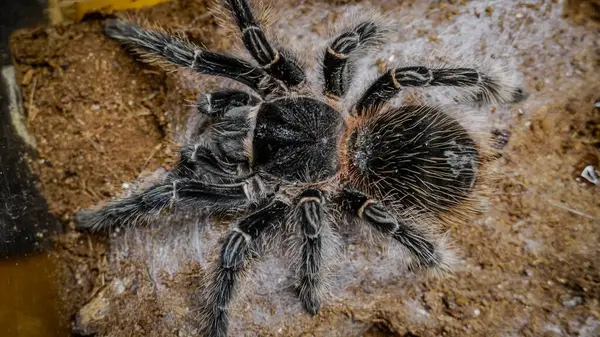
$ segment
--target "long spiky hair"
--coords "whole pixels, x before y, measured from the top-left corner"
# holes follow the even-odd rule
[[[186,34],[180,31],[176,31],[168,30],[155,24],[150,24],[147,20],[143,19],[127,18],[132,24],[124,24],[125,21],[113,21],[118,27],[105,26],[105,31],[111,38],[120,41],[131,52],[138,56],[143,62],[160,67],[168,72],[175,72],[182,69],[173,62],[171,58],[177,58],[189,63],[191,68],[194,55],[188,51],[196,49],[196,45],[187,38]],[[168,58],[161,55],[157,48],[179,51],[182,53],[174,53]],[[132,39],[131,36],[144,36],[144,39]],[[119,34],[124,31],[129,36],[123,36]]]
[[[379,107],[358,117],[348,118],[348,127],[341,141],[339,154],[340,162],[340,179],[347,179],[353,186],[357,186],[382,200],[395,200],[393,204],[394,208],[409,210],[405,215],[422,213],[422,209],[435,210],[434,216],[440,220],[444,227],[464,223],[481,210],[481,203],[489,194],[490,188],[496,178],[496,168],[498,153],[492,146],[492,138],[489,133],[470,126],[478,124],[469,118],[469,114],[459,114],[456,107],[445,106],[429,107],[422,106],[413,110]],[[405,172],[412,175],[419,181],[406,180],[406,175],[398,175],[398,172],[374,171],[369,167],[367,172],[358,172],[355,154],[349,147],[352,137],[358,137],[361,133],[370,137],[395,141],[423,122],[425,128],[416,133],[412,138],[400,140],[407,145],[379,153],[383,158],[368,158],[388,162],[399,162],[410,160],[416,155],[417,148],[410,148],[410,142],[416,138],[431,137],[428,150],[443,149],[447,146],[455,146],[457,140],[469,141],[464,145],[466,153],[471,153],[470,163],[461,163],[459,158],[455,156],[460,169],[467,165],[473,168],[472,181],[461,189],[448,189],[443,184],[427,183],[419,180],[418,172]],[[446,169],[436,167],[436,162],[441,164],[453,158],[430,158],[431,162],[412,166],[411,170],[416,169],[430,177],[442,181],[452,179]],[[400,200],[396,195],[404,193],[392,187],[407,186],[410,193],[418,196],[412,206],[408,205],[406,198],[412,198],[406,195]],[[436,130],[445,130],[445,136],[432,134],[428,132],[429,128]],[[384,124],[386,128],[376,128]],[[395,167],[396,171],[403,169]]]

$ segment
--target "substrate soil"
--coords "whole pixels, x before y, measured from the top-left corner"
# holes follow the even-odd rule
[[[586,182],[579,174],[586,165],[600,166],[600,109],[593,106],[600,98],[600,56],[596,59],[585,58],[577,62],[587,62],[578,84],[560,92],[556,99],[533,112],[523,121],[516,116],[501,160],[503,169],[489,211],[477,221],[480,225],[452,229],[451,234],[469,264],[477,266],[476,272],[465,271],[444,280],[426,280],[415,283],[425,294],[418,302],[435,324],[407,318],[412,315],[397,297],[378,301],[375,307],[356,309],[352,305],[324,308],[323,312],[303,326],[289,325],[279,330],[282,335],[318,336],[327,331],[357,323],[363,336],[438,336],[489,335],[490,331],[503,332],[506,317],[522,319],[523,325],[509,333],[526,336],[591,335],[600,331],[600,247],[600,200],[597,186]],[[36,138],[38,155],[29,159],[52,212],[64,221],[68,233],[56,238],[54,252],[61,263],[62,294],[64,315],[68,320],[106,284],[107,246],[102,238],[74,232],[72,222],[75,213],[122,194],[130,182],[161,167],[169,170],[177,159],[177,139],[197,92],[161,69],[138,62],[101,33],[102,18],[89,18],[78,24],[18,31],[12,38],[12,48],[23,93],[30,131]],[[203,0],[191,1],[179,0],[127,14],[141,21],[159,22],[163,27],[185,31],[189,38],[212,49],[227,50],[233,37],[218,29]],[[124,316],[108,320],[124,335],[140,336],[158,333],[150,328],[154,318],[165,313],[147,300],[146,317],[132,322]],[[597,24],[578,11],[581,2],[574,2],[579,7],[570,9],[578,23],[597,30]],[[171,286],[190,287],[185,277],[198,272],[192,264]],[[530,81],[535,90],[544,90],[543,85]],[[209,80],[206,89],[218,84]],[[97,331],[108,331],[106,326]]]

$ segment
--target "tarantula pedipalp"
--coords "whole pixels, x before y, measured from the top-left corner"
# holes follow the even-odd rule
[[[357,56],[385,42],[387,28],[374,20],[361,21],[334,36],[323,53],[321,67],[324,84],[320,89],[307,81],[304,67],[293,54],[269,43],[247,0],[229,0],[224,3],[235,20],[245,46],[257,64],[234,57],[206,50],[182,38],[117,20],[109,21],[105,28],[107,34],[151,60],[160,60],[204,74],[227,77],[247,85],[254,93],[231,89],[202,95],[197,102],[198,112],[212,119],[209,129],[185,143],[178,165],[164,180],[130,196],[112,201],[97,210],[80,212],[77,219],[79,228],[97,230],[147,221],[169,207],[201,209],[211,213],[232,212],[242,216],[237,225],[224,239],[219,258],[204,288],[200,319],[206,336],[223,336],[227,334],[229,305],[241,280],[266,241],[278,234],[295,235],[298,295],[308,313],[315,314],[320,310],[325,260],[323,240],[340,214],[348,215],[394,239],[413,256],[415,264],[428,268],[445,268],[442,242],[418,220],[443,214],[470,198],[477,180],[481,157],[479,145],[461,124],[438,107],[409,105],[393,108],[385,104],[406,87],[450,86],[470,89],[475,97],[485,102],[514,103],[526,97],[524,91],[516,85],[471,68],[430,68],[419,66],[392,68],[372,83],[349,111],[339,111],[354,76],[352,69]]]

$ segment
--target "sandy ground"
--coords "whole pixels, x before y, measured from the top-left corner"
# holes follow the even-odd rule
[[[593,2],[574,2],[565,10],[563,2],[488,1],[379,1],[341,3],[332,1],[292,1],[277,4],[273,31],[311,56],[324,48],[328,24],[347,19],[348,12],[383,11],[398,25],[399,33],[392,37],[388,46],[363,61],[360,82],[373,77],[389,64],[412,63],[441,56],[463,61],[472,54],[515,68],[532,93],[527,101],[515,107],[492,106],[469,112],[486,121],[480,128],[509,139],[499,160],[498,181],[491,186],[492,196],[482,201],[487,210],[469,223],[453,226],[449,231],[461,256],[454,274],[441,280],[407,272],[395,250],[366,242],[358,234],[345,239],[344,257],[335,267],[330,294],[320,315],[313,318],[304,313],[289,287],[291,275],[277,253],[266,257],[232,313],[232,335],[329,336],[594,336],[600,334],[599,189],[579,175],[587,165],[600,170],[600,109],[593,106],[600,98],[600,61],[599,28]],[[38,145],[38,157],[30,159],[52,211],[71,229],[74,213],[128,192],[139,175],[148,177],[159,168],[171,169],[190,108],[188,104],[198,93],[232,85],[229,81],[192,75],[184,71],[169,73],[138,62],[101,34],[101,20],[91,19],[75,25],[20,31],[13,38],[12,48],[28,114],[29,127]],[[105,238],[73,232],[57,238],[55,253],[59,259],[65,317],[79,313],[73,325],[80,334],[97,332],[102,336],[185,336],[194,331],[184,320],[189,309],[188,296],[193,293],[222,232],[228,227],[201,217],[159,219],[151,228],[122,231]],[[192,40],[218,50],[227,50],[234,46],[230,35],[216,25],[203,1],[181,0],[128,14],[135,20],[146,19],[168,28],[185,31]],[[426,90],[427,98],[444,103],[445,96]]]

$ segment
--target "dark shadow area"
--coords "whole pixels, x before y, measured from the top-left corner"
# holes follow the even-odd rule
[[[18,92],[19,88],[11,87],[3,77],[0,81],[0,257],[20,256],[33,252],[43,245],[44,239],[59,229],[61,224],[48,211],[47,202],[36,187],[36,179],[29,168],[25,157],[26,153],[33,153],[33,149],[24,142],[18,135],[11,117],[11,107],[15,102],[11,102],[11,96],[20,99]],[[11,32],[17,29],[45,22],[44,21],[45,0],[21,0],[17,1],[0,0],[0,66],[4,74],[12,62],[9,49],[9,39]]]

